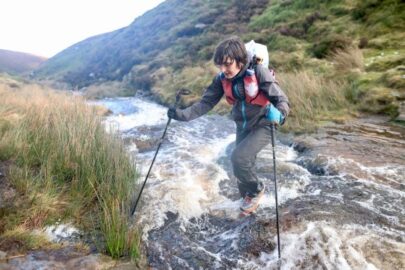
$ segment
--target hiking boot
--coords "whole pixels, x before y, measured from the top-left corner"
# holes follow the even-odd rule
[[[251,213],[255,211],[257,209],[264,194],[264,187],[255,197],[245,196],[245,197],[242,202],[242,204],[240,208],[240,210],[246,213]]]

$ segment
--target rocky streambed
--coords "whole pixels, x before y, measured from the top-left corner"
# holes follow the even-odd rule
[[[276,148],[281,238],[281,269],[405,269],[405,128],[389,124],[383,119],[373,117],[353,120],[343,124],[328,124],[316,133],[294,136],[277,132]],[[242,219],[238,218],[240,201],[229,158],[234,146],[234,123],[226,117],[208,115],[187,123],[173,121],[170,127],[142,196],[141,205],[134,217],[134,224],[141,226],[147,266],[153,269],[277,269],[277,247],[272,150],[269,145],[257,157],[257,168],[260,178],[266,183],[266,191],[263,203],[256,214]],[[110,108],[114,114],[106,118],[106,127],[118,130],[127,143],[129,152],[136,156],[143,180],[167,120],[165,108],[149,101],[136,98],[119,98],[99,102]],[[86,266],[86,258],[101,258],[94,254],[83,254],[79,257],[68,258],[58,255],[32,255],[33,261],[51,261],[58,257],[63,258],[60,265],[67,265],[71,262],[83,262],[74,265]],[[1,266],[19,270],[27,258],[16,258]]]

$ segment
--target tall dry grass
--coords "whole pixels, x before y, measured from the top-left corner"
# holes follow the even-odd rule
[[[328,56],[328,59],[334,63],[335,69],[339,72],[344,72],[349,71],[355,69],[362,71],[364,70],[364,58],[361,50],[357,47],[353,46],[350,46],[343,49],[339,49],[335,51]]]
[[[347,88],[347,83],[343,81],[332,80],[308,71],[301,71],[293,73],[286,73],[278,75],[278,81],[288,97],[290,101],[291,112],[284,128],[285,130],[300,131],[311,131],[318,127],[322,121],[327,121],[341,119],[349,109],[350,105],[345,96],[345,92]]]
[[[14,165],[10,171],[10,179],[19,192],[28,199],[25,207],[4,227],[8,229],[23,224],[27,227],[39,227],[58,218],[71,219],[84,225],[92,223],[101,229],[107,253],[116,258],[130,253],[136,255],[138,250],[135,232],[129,225],[129,213],[135,190],[137,175],[135,164],[128,155],[120,138],[115,134],[107,134],[94,107],[88,106],[83,98],[49,90],[37,85],[28,85],[21,83],[11,86],[0,79],[0,154],[0,160],[12,161]],[[87,221],[90,214],[97,217],[91,222]]]

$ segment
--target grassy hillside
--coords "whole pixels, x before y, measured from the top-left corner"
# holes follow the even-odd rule
[[[281,81],[285,75],[291,80],[299,80],[303,72],[316,80],[325,80],[342,85],[341,94],[350,102],[349,111],[362,111],[385,114],[395,117],[398,113],[398,106],[405,98],[404,68],[405,64],[405,3],[400,0],[324,0],[257,0],[197,1],[167,0],[156,8],[140,17],[127,27],[113,32],[88,39],[69,48],[48,61],[39,72],[40,76],[63,80],[78,88],[92,84],[102,85],[111,80],[121,81],[127,95],[140,89],[150,91],[164,103],[173,102],[174,91],[180,87],[189,87],[194,93],[184,104],[189,104],[197,99],[217,71],[211,62],[214,49],[218,42],[227,36],[237,34],[247,41],[253,39],[268,46],[271,64],[277,69]],[[294,94],[301,91],[299,84],[293,84],[298,88],[285,89],[290,95],[293,111],[292,118],[305,114],[298,105],[300,101]],[[336,115],[345,114],[341,109],[349,106],[345,103],[328,106],[336,108]],[[317,113],[324,115],[334,115],[330,108]],[[226,111],[226,105],[218,107],[217,111]],[[301,119],[302,124],[313,119]]]
[[[189,66],[191,60],[209,59],[212,54],[208,47],[213,46],[222,38],[224,33],[230,33],[245,28],[249,17],[254,15],[260,11],[262,7],[267,5],[268,0],[261,0],[249,1],[251,5],[241,20],[241,25],[235,25],[233,19],[237,13],[241,13],[245,5],[240,4],[229,9],[235,1],[227,1],[169,0],[164,2],[157,7],[138,18],[129,26],[110,33],[93,37],[74,45],[53,57],[38,71],[38,76],[42,78],[46,77],[60,79],[80,87],[96,82],[112,80],[120,80],[129,75],[131,70],[135,67],[143,72],[142,67],[146,67],[150,72],[162,66],[172,67],[177,69]],[[138,79],[134,83],[140,86],[151,86],[147,80]],[[227,16],[219,16],[224,13]]]
[[[107,134],[103,126],[95,108],[87,105],[82,98],[51,90],[35,84],[30,84],[0,75],[0,169],[5,178],[1,177],[0,193],[4,191],[4,186],[9,186],[16,192],[8,192],[15,195],[8,200],[0,202],[0,250],[19,253],[34,249],[51,248],[55,246],[33,231],[58,222],[72,223],[84,231],[91,231],[96,243],[100,249],[115,258],[125,255],[138,256],[139,240],[135,228],[129,228],[129,209],[134,198],[137,174],[134,162],[129,158],[121,140],[113,134]]]
[[[39,65],[46,61],[47,59],[43,57],[33,55],[25,53],[6,50],[0,49],[0,72],[3,72],[11,74],[18,74],[31,71],[39,67]]]
[[[397,112],[398,102],[405,99],[405,83],[403,78],[405,61],[405,45],[404,41],[405,33],[405,3],[401,1],[380,1],[372,0],[370,1],[276,1],[260,16],[251,21],[250,26],[253,31],[258,31],[261,36],[267,36],[263,41],[274,51],[272,57],[274,65],[278,66],[280,71],[288,72],[292,70],[311,69],[329,77],[343,78],[349,82],[351,88],[347,95],[350,100],[359,105],[360,109],[373,112],[381,112],[394,116]]]

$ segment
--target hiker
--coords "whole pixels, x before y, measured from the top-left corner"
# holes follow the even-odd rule
[[[216,48],[213,61],[220,71],[205,91],[200,101],[184,109],[174,108],[169,108],[167,117],[181,121],[190,121],[207,113],[218,103],[224,94],[228,103],[233,105],[232,112],[233,119],[236,123],[236,145],[231,157],[234,174],[237,178],[239,191],[242,198],[241,211],[248,214],[255,211],[264,193],[264,186],[253,171],[257,154],[267,145],[271,142],[271,125],[283,125],[289,112],[289,104],[288,99],[275,80],[274,76],[266,66],[257,63],[261,58],[254,57],[250,60],[244,44],[239,37],[231,37],[221,42]]]

